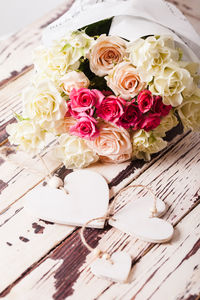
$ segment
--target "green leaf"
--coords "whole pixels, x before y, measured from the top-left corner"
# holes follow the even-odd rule
[[[14,115],[17,120],[21,122],[22,121],[27,120],[31,120],[29,118],[25,118],[21,115],[16,113],[15,111],[14,114]]]
[[[102,34],[108,34],[109,32],[113,17],[108,19],[102,20],[98,22],[94,23],[93,23],[82,28],[79,30],[84,30],[86,34],[93,37],[94,36],[98,36]]]

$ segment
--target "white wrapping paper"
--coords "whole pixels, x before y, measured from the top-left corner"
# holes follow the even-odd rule
[[[182,13],[173,5],[162,0],[77,0],[69,11],[56,21],[49,25],[45,30],[43,34],[43,43],[47,46],[51,45],[52,41],[61,38],[68,31],[76,30],[85,26],[104,19],[109,18],[114,16],[111,26],[109,34],[116,35],[126,38],[129,40],[133,41],[140,37],[152,34],[165,34],[172,35],[176,42],[180,44],[187,56],[190,60],[197,61],[200,56],[200,37]]]

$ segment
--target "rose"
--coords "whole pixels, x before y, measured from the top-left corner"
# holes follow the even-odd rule
[[[185,98],[183,102],[178,108],[177,110],[180,118],[185,130],[191,129],[195,131],[200,131],[200,89],[198,88],[197,88],[192,96],[190,97]]]
[[[178,66],[177,64],[173,63],[166,63],[162,68],[158,75],[156,75],[153,81],[149,86],[149,88],[154,95],[161,95],[163,98],[163,103],[166,105],[170,105],[174,107],[175,107],[181,104],[183,100],[183,94],[186,95],[191,95],[192,91],[194,87],[194,83],[192,78],[189,72],[185,69]]]
[[[64,92],[68,95],[69,95],[72,90],[73,89],[88,88],[88,87],[90,83],[89,79],[87,78],[83,72],[71,71],[64,75],[61,79],[61,86]]]
[[[117,125],[122,127],[126,129],[130,128],[132,126],[134,130],[139,128],[138,127],[138,126],[142,119],[142,114],[138,108],[138,106],[133,103],[135,102],[131,102],[126,105],[123,115],[122,115],[117,123]]]
[[[112,90],[115,94],[116,96],[120,96],[126,100],[130,99],[134,97],[144,88],[146,84],[142,82],[137,70],[137,69],[128,62],[123,62],[119,64],[115,66],[115,67],[109,74],[106,78],[107,82],[107,84]]]
[[[31,120],[23,120],[16,123],[10,124],[6,127],[6,132],[10,135],[9,138],[10,143],[13,144],[18,145],[22,150],[35,154],[42,150],[45,145],[45,131],[41,129],[38,125]]]
[[[125,100],[121,98],[118,98],[114,96],[109,96],[102,101],[99,107],[96,112],[98,117],[99,117],[107,121],[115,123],[118,121],[122,114],[123,114],[124,110],[123,106],[125,105]]]
[[[149,77],[150,82],[154,74],[158,74],[162,68],[163,65],[168,62],[172,59],[178,62],[179,56],[179,51],[175,48],[175,44],[171,36],[151,36],[144,39],[139,39],[136,41],[129,44],[128,51],[130,54],[129,58],[132,64],[138,68]]]
[[[96,126],[97,122],[95,119],[87,115],[84,115],[80,117],[75,125],[70,128],[70,133],[79,137],[90,140],[95,138],[99,135],[99,131]]]
[[[144,113],[148,112],[151,108],[153,104],[153,99],[154,101],[152,93],[148,90],[144,90],[140,92],[137,98],[138,106],[141,112]]]
[[[167,132],[178,125],[178,121],[173,111],[170,111],[168,115],[161,118],[161,122],[159,126],[154,129],[153,132],[154,136],[164,137],[166,135],[166,131]]]
[[[101,160],[107,162],[112,162],[119,163],[127,160],[131,158],[131,156],[132,148],[130,140],[130,136],[127,130],[124,129],[114,125],[115,124],[106,123],[102,121],[99,125],[100,133],[99,135],[96,139],[92,141],[88,141],[88,145],[99,155]]]
[[[144,117],[141,123],[140,124],[140,128],[143,129],[148,132],[149,131],[157,127],[158,125],[159,127],[160,121],[160,115],[158,114],[154,114],[150,113],[150,114],[147,115],[149,116],[144,116]]]
[[[75,118],[71,117],[66,117],[62,120],[61,121],[59,125],[56,129],[56,134],[58,135],[64,133],[68,133],[70,132],[70,128],[76,124],[77,122],[77,120]]]
[[[71,108],[72,110],[78,113],[88,112],[90,116],[92,116],[94,111],[94,106],[97,107],[99,106],[104,98],[104,95],[99,91],[95,89],[94,90],[84,89],[86,88],[82,88],[78,90],[73,89],[70,94],[69,96],[71,100],[71,104],[70,102]]]
[[[135,157],[139,159],[143,159],[147,161],[149,161],[151,157],[151,154],[159,152],[167,146],[167,142],[165,141],[160,137],[155,136],[153,132],[154,131],[151,131],[147,132],[142,129],[139,130],[134,132],[132,139],[133,147],[133,157]]]
[[[93,39],[83,32],[77,31],[71,33],[65,34],[64,38],[54,41],[50,47],[39,47],[35,50],[34,61],[35,67],[38,72],[39,73],[43,74],[48,77],[53,81],[59,84],[60,78],[66,74],[66,72],[79,69],[80,61],[81,56],[86,56],[90,48],[94,42],[94,37]]]
[[[168,114],[172,108],[172,106],[170,105],[165,105],[162,100],[162,97],[160,96],[154,96],[153,99],[153,105],[152,110],[156,113],[160,114],[160,116],[164,116],[168,115]]]
[[[101,77],[106,75],[109,71],[113,69],[114,66],[122,61],[124,56],[125,56],[126,46],[126,42],[122,39],[118,37],[114,36],[107,36],[103,34],[98,38],[96,43],[94,44],[89,53],[88,60],[89,58],[90,67],[91,71],[97,75]]]
[[[37,123],[44,129],[51,129],[56,127],[56,123],[60,122],[60,120],[64,118],[67,110],[67,106],[66,102],[60,95],[60,94],[56,88],[49,80],[44,80],[39,82],[36,86],[31,86],[25,90],[22,96],[23,106],[23,117],[33,119]]]
[[[59,145],[55,150],[55,156],[64,163],[65,167],[70,169],[79,168],[83,168],[97,161],[98,159],[98,155],[92,150],[88,147],[86,141],[82,139],[75,136],[72,136],[68,134],[63,134],[58,138]]]

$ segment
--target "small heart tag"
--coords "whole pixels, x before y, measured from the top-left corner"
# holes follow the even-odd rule
[[[115,252],[111,257],[111,261],[103,258],[97,258],[91,265],[91,272],[98,277],[100,277],[114,281],[123,283],[127,281],[128,276],[130,272],[131,266],[131,262],[132,264],[131,258],[129,254],[124,252]]]
[[[156,204],[157,208],[157,213],[156,217],[150,218],[150,212],[153,205],[153,200],[147,197],[146,198],[138,199],[134,201],[127,205],[116,213],[113,218],[109,220],[109,224],[114,227],[126,233],[141,239],[145,241],[156,243],[161,243],[166,242],[172,238],[174,230],[172,225],[168,222],[157,217],[163,215],[166,209],[164,202],[158,199]]]
[[[34,189],[26,195],[27,207],[36,217],[49,221],[62,224],[77,226],[81,226],[89,220],[94,218],[103,217],[107,212],[109,200],[109,191],[108,186],[104,178],[98,173],[86,170],[80,170],[71,173],[65,177],[65,187],[68,193],[68,194],[61,190],[47,186],[43,187],[38,187]],[[106,220],[90,222],[90,227],[99,228],[103,228]]]

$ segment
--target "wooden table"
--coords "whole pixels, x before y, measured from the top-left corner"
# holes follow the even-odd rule
[[[24,207],[24,195],[35,186],[44,180],[42,173],[36,174],[13,164],[10,160],[26,161],[24,155],[10,151],[4,151],[8,159],[0,158],[0,194],[0,297],[13,300],[46,299],[96,299],[179,300],[190,300],[199,299],[200,285],[200,238],[200,225],[199,221],[200,209],[200,134],[190,132],[182,133],[181,128],[176,128],[176,137],[169,136],[169,146],[147,163],[139,161],[130,162],[119,165],[105,165],[97,164],[90,168],[104,175],[109,183],[111,198],[125,186],[131,183],[150,185],[159,197],[167,204],[168,208],[164,218],[174,224],[175,232],[172,242],[160,245],[148,243],[132,237],[108,226],[105,230],[87,229],[86,236],[91,245],[96,246],[99,241],[100,247],[111,252],[118,250],[127,251],[132,257],[132,269],[128,283],[124,284],[114,283],[107,280],[99,279],[91,274],[89,267],[92,257],[88,251],[81,242],[79,234],[80,228],[59,225],[37,219],[28,214]],[[28,85],[33,72],[31,52],[40,42],[42,29],[67,11],[74,1],[69,0],[46,16],[15,34],[0,44],[0,60],[1,64],[0,73],[0,112],[0,141],[5,147],[7,136],[5,129],[6,125],[14,121],[12,111],[21,112],[20,92]],[[189,19],[200,34],[200,11],[199,0],[177,0],[171,2],[178,6]],[[44,159],[48,161],[51,170],[55,170],[62,178],[71,171],[63,167],[59,169],[57,164],[51,158],[51,152],[47,147],[43,154]],[[42,169],[40,162],[35,159],[28,161],[32,168]]]

